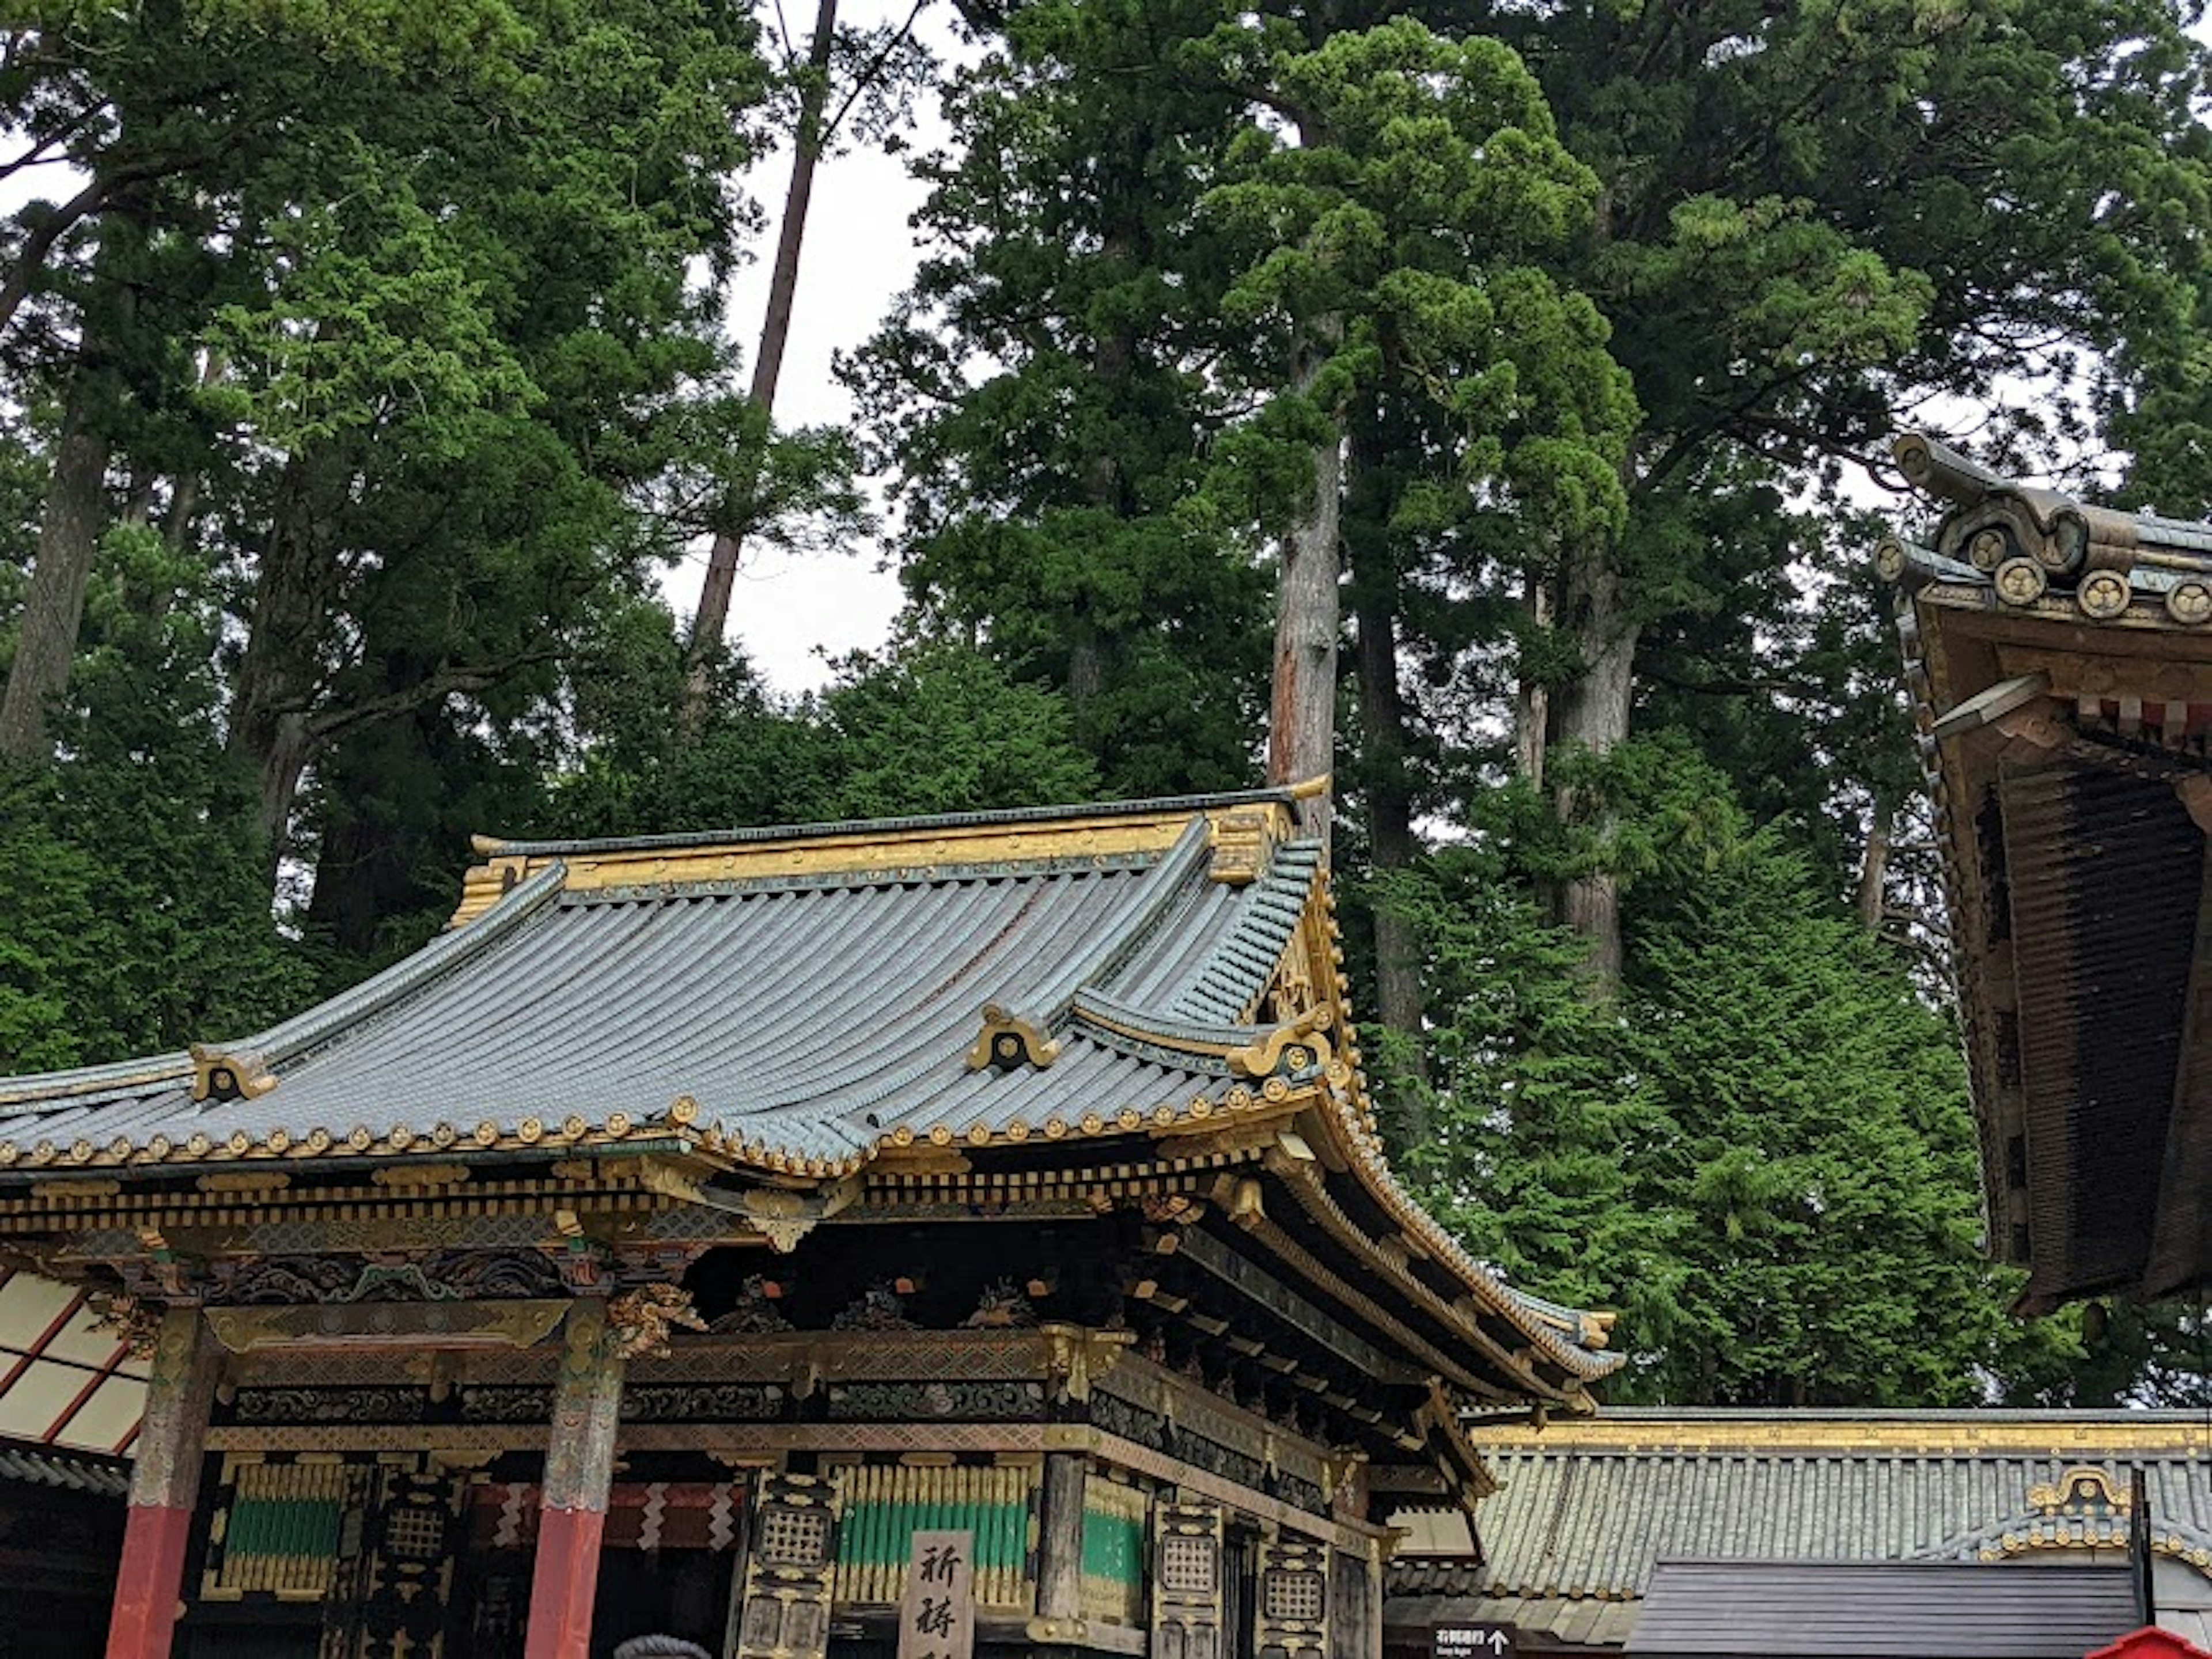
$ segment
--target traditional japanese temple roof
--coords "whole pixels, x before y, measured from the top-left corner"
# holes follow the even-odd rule
[[[282,1182],[372,1179],[404,1187],[410,1168],[607,1168],[627,1158],[653,1166],[656,1190],[784,1232],[836,1217],[897,1170],[1078,1165],[1117,1179],[1164,1157],[1216,1167],[1259,1157],[1292,1199],[1280,1226],[1251,1187],[1235,1222],[1428,1373],[1484,1396],[1589,1406],[1583,1385],[1614,1368],[1604,1319],[1522,1296],[1469,1256],[1401,1189],[1382,1158],[1342,990],[1322,845],[1297,833],[1294,791],[1205,798],[623,841],[483,843],[451,929],[425,949],[354,990],[263,1032],[144,1061],[0,1081],[0,1211],[11,1194],[38,1200],[12,1231],[125,1201],[139,1183],[191,1182],[210,1204]],[[1192,1269],[1265,1290],[1201,1236],[1190,1238]],[[1480,1468],[1443,1402],[1423,1416],[1479,1486]]]
[[[2030,1268],[2027,1307],[2107,1291],[2171,1295],[2212,1277],[2212,1022],[2198,1016],[2207,994],[2204,826],[2212,823],[2212,527],[2110,511],[1991,475],[1923,438],[1906,437],[1897,449],[1906,475],[1947,505],[1928,546],[1886,541],[1876,563],[1905,593],[1900,613],[1918,741],[1936,799],[1995,1251]]]
[[[1629,1645],[1662,1561],[1860,1562],[2065,1562],[2124,1553],[2133,1470],[2144,1473],[2155,1554],[2191,1572],[2195,1599],[2161,1596],[2160,1621],[2201,1642],[2207,1632],[2212,1571],[2212,1430],[2202,1412],[1703,1410],[1613,1407],[1599,1419],[1490,1431],[1484,1443],[1498,1488],[1477,1514],[1481,1563],[1403,1558],[1392,1567],[1393,1598],[1418,1597],[1430,1617],[1509,1623],[1524,1633],[1576,1645]]]

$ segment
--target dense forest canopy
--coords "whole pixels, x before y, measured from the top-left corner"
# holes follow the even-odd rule
[[[0,1073],[86,1063],[242,1030],[358,979],[428,937],[451,908],[471,831],[622,833],[1204,790],[1333,770],[1336,870],[1358,918],[1353,969],[1402,1166],[1470,1243],[1532,1291],[1621,1308],[1635,1362],[1614,1395],[1680,1402],[1893,1405],[2198,1398],[2200,1318],[2183,1310],[2089,1310],[2025,1326],[1979,1250],[1973,1152],[1887,613],[1863,562],[1889,431],[1931,421],[1998,465],[2080,472],[2110,495],[2187,514],[2212,507],[2212,138],[2196,8],[2172,0],[1751,0],[1224,3],[1206,0],[966,0],[938,14],[962,50],[933,63],[911,14],[855,23],[823,0],[811,36],[724,0],[33,1],[0,34]],[[948,138],[908,161],[926,191],[917,278],[842,372],[860,411],[849,430],[780,426],[772,405],[817,158],[842,144],[902,145],[901,109],[939,100]],[[909,603],[896,641],[804,698],[777,695],[720,642],[721,589],[695,627],[655,580],[685,549],[849,544],[866,530],[872,471]],[[731,272],[772,247],[739,175],[766,155],[790,161],[766,322],[730,316]]]

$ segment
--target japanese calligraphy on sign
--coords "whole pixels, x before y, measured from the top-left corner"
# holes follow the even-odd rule
[[[974,1534],[971,1531],[918,1530],[913,1534],[909,1569],[899,1610],[897,1659],[972,1659],[975,1630]]]

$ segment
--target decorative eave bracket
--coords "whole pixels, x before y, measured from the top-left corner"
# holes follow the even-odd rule
[[[276,1088],[278,1079],[260,1054],[245,1050],[229,1050],[195,1044],[188,1049],[195,1066],[191,1097],[197,1103],[234,1101],[258,1098]]]
[[[999,1004],[986,1004],[981,1012],[982,1029],[966,1055],[966,1066],[972,1071],[993,1068],[1006,1071],[1026,1065],[1041,1070],[1050,1066],[1060,1054],[1061,1044],[1037,1023]]]

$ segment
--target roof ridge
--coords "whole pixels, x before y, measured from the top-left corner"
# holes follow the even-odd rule
[[[477,836],[477,851],[492,856],[593,855],[613,853],[767,843],[849,835],[876,836],[945,830],[1050,823],[1092,817],[1167,816],[1249,805],[1295,805],[1307,788],[1302,784],[1232,792],[870,819],[832,821],[593,839],[530,841]]]
[[[1139,878],[1133,901],[1086,948],[1063,963],[1024,996],[995,998],[1045,1029],[1061,1020],[1093,981],[1109,977],[1156,927],[1189,878],[1197,872],[1206,859],[1211,835],[1210,819],[1195,813],[1172,848]]]
[[[1164,1009],[1170,1015],[1191,1019],[1219,1021],[1227,1010],[1241,1011],[1272,977],[1310,897],[1315,876],[1323,862],[1323,843],[1316,837],[1294,837],[1276,845],[1266,869],[1239,896],[1239,914],[1224,934],[1164,997]]]

